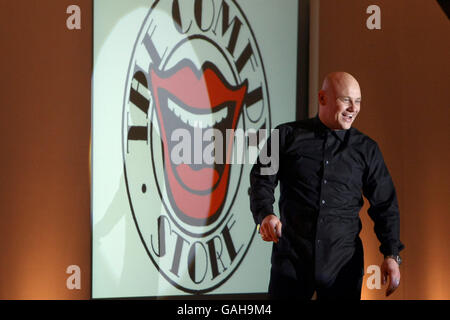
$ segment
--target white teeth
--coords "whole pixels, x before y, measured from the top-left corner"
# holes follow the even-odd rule
[[[227,117],[228,112],[228,108],[226,107],[218,111],[210,113],[204,114],[195,114],[190,112],[179,106],[179,105],[169,98],[168,101],[168,108],[179,118],[185,123],[192,127],[196,127],[205,128],[211,127],[215,124],[220,122]]]

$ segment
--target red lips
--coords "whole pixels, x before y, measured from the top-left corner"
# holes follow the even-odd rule
[[[198,71],[191,62],[184,60],[170,70],[163,72],[150,68],[151,86],[155,103],[157,116],[160,128],[160,135],[162,140],[167,193],[175,212],[182,221],[195,225],[206,225],[216,220],[222,210],[227,193],[231,168],[229,164],[233,146],[233,133],[239,117],[247,90],[247,82],[233,87],[227,82],[215,66],[209,63],[203,65],[202,70]],[[173,98],[193,116],[217,111],[222,108],[227,108],[228,116],[213,127],[221,131],[225,146],[223,164],[210,165],[206,164],[195,165],[182,163],[177,165],[172,162],[170,155],[174,143],[169,140],[174,129],[182,127],[190,131],[192,140],[194,136],[194,128],[184,123],[167,107],[168,98]],[[233,129],[229,140],[225,139],[225,129]],[[189,119],[191,123],[196,119]]]

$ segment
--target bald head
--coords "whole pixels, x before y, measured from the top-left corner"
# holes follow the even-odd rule
[[[356,87],[359,91],[359,84],[355,78],[350,74],[346,72],[332,72],[327,75],[324,80],[322,86],[322,90],[326,91],[328,90],[332,90],[335,92],[339,92],[351,87]]]
[[[326,76],[323,82],[322,88],[319,93],[319,118],[326,126],[333,130],[349,129],[356,117],[360,109],[361,96],[361,92],[359,84],[355,78],[350,74],[346,72],[332,72]]]

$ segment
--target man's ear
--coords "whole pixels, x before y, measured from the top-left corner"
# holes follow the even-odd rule
[[[318,94],[318,101],[320,105],[326,105],[327,99],[326,100],[326,95],[324,90],[320,90]]]

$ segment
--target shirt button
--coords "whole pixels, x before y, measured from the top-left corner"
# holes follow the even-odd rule
[[[325,184],[327,184],[327,180],[326,179],[322,182]]]
[[[325,204],[325,200],[322,200],[321,203],[324,204]]]
[[[327,159],[325,162],[325,165],[328,165],[329,163],[329,161]]]

